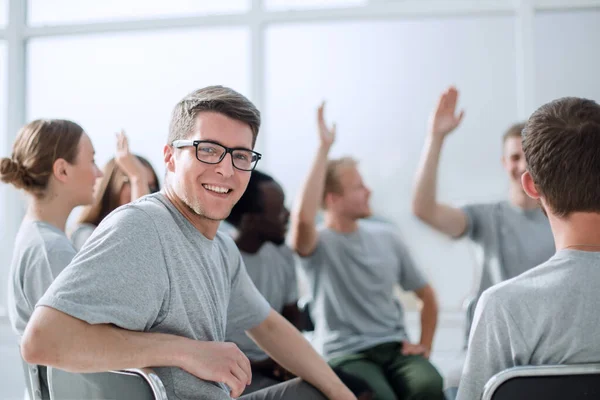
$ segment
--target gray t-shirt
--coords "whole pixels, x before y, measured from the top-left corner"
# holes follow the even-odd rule
[[[562,250],[545,263],[517,277],[495,286],[484,292],[477,306],[471,333],[468,353],[459,388],[458,400],[480,399],[486,382],[497,373],[513,366],[587,363],[600,361],[600,314],[598,310],[600,303],[600,292],[597,287],[600,280],[600,253]]]
[[[96,227],[95,225],[87,223],[82,223],[76,225],[74,229],[70,235],[70,239],[74,246],[77,251],[81,250],[81,249],[87,240],[92,234]]]
[[[326,228],[319,231],[319,238],[315,252],[309,257],[302,259],[302,266],[307,278],[312,293],[311,316],[315,324],[314,346],[328,359],[353,353],[387,342],[407,340],[405,329],[403,309],[394,295],[395,285],[399,284],[404,290],[413,291],[424,287],[428,283],[416,267],[406,248],[389,225],[360,220],[358,229],[354,233],[342,234]]]
[[[507,202],[470,205],[463,208],[468,220],[466,235],[476,244],[477,260],[482,267],[482,272],[478,295],[493,285],[516,276],[548,260],[555,252],[555,247],[549,223],[547,218],[540,209],[526,210],[521,209]]]
[[[92,324],[113,324],[124,329],[136,331],[169,333],[201,341],[224,341],[228,316],[236,320],[240,329],[246,330],[258,325],[267,317],[270,307],[257,290],[248,276],[239,252],[231,237],[218,232],[214,240],[206,239],[161,193],[142,198],[118,209],[105,218],[72,262],[54,282],[38,304],[51,307]],[[156,366],[155,370],[165,385],[169,398],[186,399],[230,399],[225,385],[201,380],[179,368]]]
[[[291,249],[285,245],[277,246],[270,242],[265,242],[256,254],[241,252],[248,274],[259,291],[265,298],[273,309],[281,313],[285,305],[297,303],[298,293],[294,255]],[[261,361],[270,357],[256,345],[237,325],[237,321],[229,319],[227,333],[227,341],[235,342],[251,361]]]
[[[13,330],[20,336],[22,335],[38,300],[42,297],[50,285],[59,274],[71,261],[77,252],[63,231],[50,224],[25,218],[22,223],[16,237],[8,282],[8,314]]]

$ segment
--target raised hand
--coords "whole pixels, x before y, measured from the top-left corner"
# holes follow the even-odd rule
[[[251,382],[252,375],[250,362],[241,350],[234,343],[226,342],[204,342],[196,341],[189,348],[182,368],[197,377],[208,381],[224,383],[231,389],[231,397],[235,398],[239,397]]]
[[[456,109],[458,97],[458,92],[456,88],[452,86],[442,93],[435,108],[430,117],[429,124],[429,134],[435,137],[443,139],[448,134],[454,130],[461,122],[464,115],[464,110],[461,110],[460,113],[456,114]]]
[[[144,167],[137,157],[131,153],[129,148],[128,139],[123,130],[115,134],[117,139],[115,161],[119,167],[130,179],[139,178],[144,176]]]
[[[335,123],[329,128],[325,121],[324,115],[325,101],[318,107],[318,127],[321,146],[328,148],[332,145],[335,140],[336,131],[336,127]]]

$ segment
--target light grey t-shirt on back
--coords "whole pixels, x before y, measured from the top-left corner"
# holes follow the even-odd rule
[[[484,292],[477,306],[471,333],[468,353],[459,388],[458,400],[469,400],[481,398],[485,384],[495,374],[510,367],[528,365],[549,365],[600,362],[600,314],[598,310],[600,303],[600,292],[597,287],[600,280],[600,253],[569,250],[562,250],[545,263],[517,277],[495,286]]]
[[[194,227],[161,193],[144,197],[118,209],[105,218],[72,262],[51,286],[38,305],[49,306],[92,324],[109,323],[128,330],[174,334],[201,341],[224,341],[228,317],[236,320],[240,329],[249,329],[262,323],[271,309],[249,278],[237,247],[230,237],[219,232],[212,241],[204,237]],[[209,400],[230,399],[224,384],[204,381],[178,368],[154,367],[164,384],[169,398],[186,400],[200,398]]]
[[[71,261],[77,252],[63,231],[50,224],[25,218],[20,227],[15,242],[8,282],[8,314],[13,330],[20,336],[22,335],[38,300],[42,297],[50,285],[59,274]]]
[[[96,226],[92,224],[86,223],[80,223],[82,224],[77,224],[70,235],[70,239],[74,246],[77,251],[79,251],[95,230]]]
[[[265,242],[256,254],[241,252],[248,274],[259,291],[265,298],[273,309],[281,314],[285,305],[297,303],[298,293],[294,254],[288,246],[284,245],[278,246],[270,242]],[[237,325],[237,321],[230,319],[227,331],[227,341],[235,342],[251,361],[261,361],[270,357],[256,345]]]
[[[516,276],[548,260],[555,252],[554,242],[547,217],[543,213],[539,208],[531,210],[523,210],[505,201],[496,203],[468,205],[462,209],[467,215],[468,225],[465,235],[473,241],[476,246],[478,264],[482,266],[481,277],[478,295],[493,285]]]
[[[315,252],[309,257],[302,259],[302,265],[312,291],[311,316],[315,324],[314,345],[328,359],[353,353],[384,343],[405,340],[407,336],[405,329],[403,309],[394,294],[395,285],[399,284],[404,290],[413,291],[424,287],[427,283],[415,265],[408,251],[392,228],[386,224],[360,220],[357,231],[347,234],[342,234],[326,228],[319,231],[319,238]]]

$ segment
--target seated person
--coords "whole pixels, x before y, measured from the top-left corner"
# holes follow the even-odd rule
[[[135,200],[147,194],[156,192],[160,190],[157,175],[149,161],[138,155],[133,155],[129,149],[128,139],[124,132],[119,132],[117,136],[117,146],[116,157],[108,161],[103,170],[103,177],[99,182],[94,203],[85,207],[70,235],[73,245],[78,252],[94,230],[107,215],[120,206]]]
[[[35,305],[62,270],[71,262],[76,252],[65,233],[65,224],[71,212],[76,206],[90,204],[94,198],[94,184],[102,174],[94,162],[94,149],[90,139],[80,126],[73,122],[65,120],[36,120],[24,126],[17,135],[10,158],[2,158],[0,166],[0,180],[24,191],[28,195],[29,203],[15,241],[8,285],[8,314],[13,330],[21,337],[34,309]]]
[[[497,373],[514,366],[591,363],[600,361],[600,340],[596,334],[600,329],[600,320],[597,306],[600,302],[598,283],[600,279],[600,106],[593,101],[579,98],[562,98],[544,105],[532,114],[523,131],[523,147],[528,167],[521,180],[526,193],[540,203],[549,219],[557,251],[549,260],[517,277],[495,286],[484,292],[476,309],[465,366],[459,387],[458,400],[479,399],[488,380]]]
[[[297,306],[298,298],[298,289],[295,266],[295,259],[292,250],[284,243],[289,219],[289,212],[284,204],[285,197],[282,188],[271,176],[256,170],[252,172],[246,191],[234,207],[226,221],[236,228],[237,232],[235,241],[241,254],[249,276],[259,291],[274,309],[299,329],[301,329],[300,311]],[[244,331],[237,328],[237,321],[228,320],[226,340],[236,343],[250,361],[252,370],[252,383],[245,390],[245,394],[253,392],[289,379],[294,376],[276,363],[247,336]],[[370,392],[366,383],[337,372],[341,379],[352,391],[363,399],[367,399]]]
[[[220,222],[226,218],[245,190],[251,173],[262,156],[253,151],[260,124],[260,113],[248,99],[231,89],[220,86],[212,86],[192,92],[176,105],[172,115],[167,144],[163,148],[166,173],[164,190],[121,207],[105,218],[72,262],[54,282],[37,305],[23,336],[21,351],[25,361],[79,373],[153,367],[164,384],[169,398],[185,400],[199,399],[224,400],[240,396],[252,379],[250,363],[236,345],[225,341],[226,321],[233,320],[282,366],[300,378],[247,395],[243,399],[321,399],[352,400],[356,398],[295,328],[270,307],[249,278],[239,252],[232,238],[217,231]]]
[[[78,124],[65,120],[37,120],[27,124],[20,130],[14,143],[11,158],[2,158],[0,165],[0,180],[24,191],[27,195],[29,202],[26,213],[16,236],[8,280],[8,315],[13,331],[21,338],[37,303],[54,280],[72,260],[77,252],[65,234],[65,225],[70,214],[76,206],[90,204],[94,198],[94,184],[102,174],[94,162],[94,150],[91,140]],[[41,396],[44,400],[49,398],[46,380],[46,369],[42,367],[38,370],[41,378]]]
[[[354,160],[347,158],[328,161],[328,154],[335,137],[335,128],[329,129],[324,121],[322,104],[318,112],[318,123],[321,143],[301,194],[300,201],[292,215],[291,243],[303,260],[302,265],[310,283],[313,301],[311,313],[315,324],[314,343],[334,367],[367,381],[375,393],[375,399],[443,399],[442,378],[436,369],[428,360],[437,320],[437,305],[434,292],[414,264],[408,251],[390,227],[380,223],[359,221],[372,215],[369,204],[370,191],[363,182]],[[421,338],[419,344],[411,344],[405,331],[403,311],[393,294],[397,284],[409,291],[413,291],[423,302],[421,313]],[[321,203],[325,209],[325,226],[318,230],[314,221]]]

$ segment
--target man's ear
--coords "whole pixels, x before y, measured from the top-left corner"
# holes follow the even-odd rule
[[[53,167],[53,174],[56,179],[61,182],[64,183],[68,180],[68,177],[69,173],[68,173],[70,165],[67,161],[61,158],[59,158],[54,162]]]
[[[529,171],[525,171],[521,177],[521,183],[524,190],[527,195],[533,199],[538,200],[539,200],[541,196]]]
[[[169,145],[165,145],[163,149],[164,162],[166,167],[167,171],[171,172],[175,172],[174,152],[174,148],[173,147]]]

